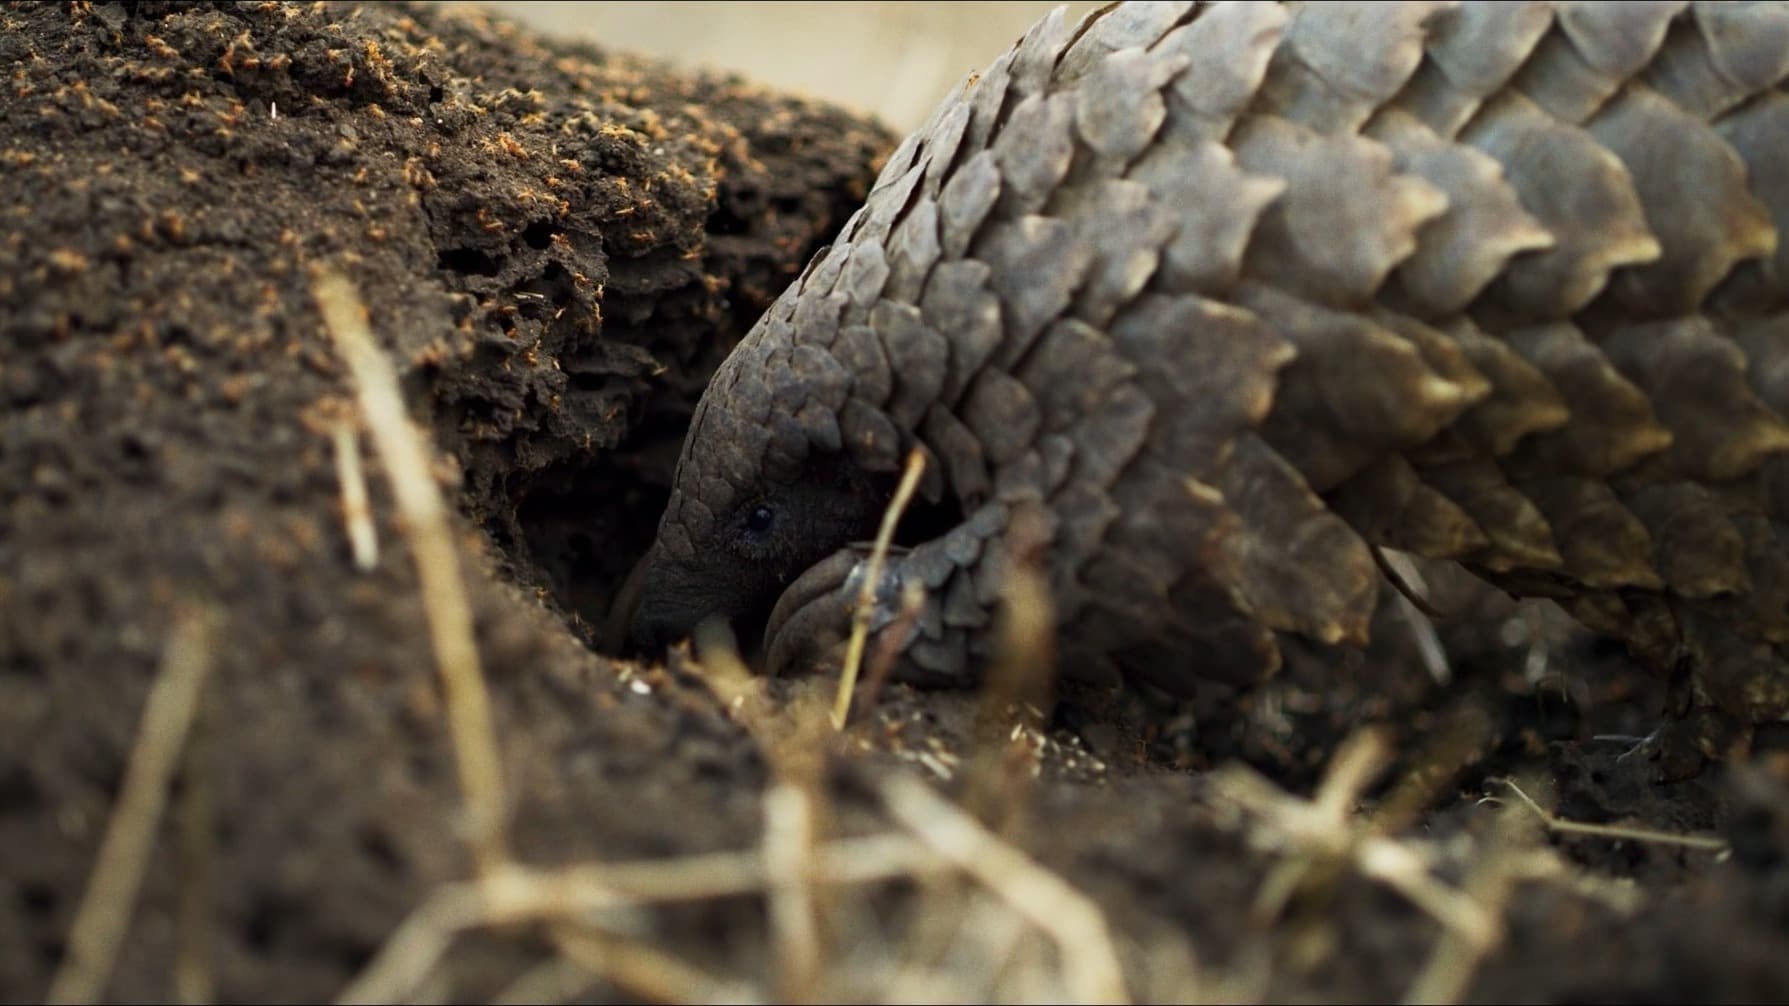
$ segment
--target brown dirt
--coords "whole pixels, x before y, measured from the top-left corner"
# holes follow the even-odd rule
[[[655,521],[682,424],[707,372],[862,195],[890,136],[833,109],[591,50],[543,43],[482,17],[392,6],[11,3],[0,9],[0,213],[0,399],[0,999],[41,997],[60,960],[175,613],[199,603],[220,613],[201,729],[176,786],[206,794],[204,862],[181,857],[178,820],[165,823],[106,995],[124,1000],[172,996],[175,946],[196,931],[223,1000],[321,999],[338,993],[433,888],[470,875],[458,786],[410,551],[376,458],[367,453],[381,562],[368,574],[352,567],[332,455],[331,426],[356,414],[345,372],[318,322],[310,267],[331,262],[351,275],[438,456],[438,482],[455,503],[478,640],[493,692],[517,859],[540,866],[757,848],[770,763],[742,721],[711,696],[688,661],[644,669],[593,652],[594,626]],[[1667,783],[1649,753],[1598,735],[1643,735],[1659,723],[1667,690],[1600,643],[1441,577],[1452,681],[1437,686],[1415,656],[1409,622],[1389,606],[1372,652],[1303,654],[1263,692],[1187,714],[1142,695],[1074,697],[1028,744],[998,804],[1016,841],[1103,906],[1135,996],[1355,1000],[1403,996],[1440,933],[1430,916],[1347,865],[1305,885],[1271,920],[1248,921],[1287,834],[1239,806],[1224,764],[1246,761],[1292,792],[1310,794],[1343,739],[1364,723],[1385,725],[1399,757],[1363,806],[1393,804],[1400,781],[1436,777],[1395,835],[1433,853],[1437,882],[1466,884],[1494,851],[1500,776],[1540,778],[1563,817],[1727,836],[1731,855],[1601,836],[1538,839],[1568,866],[1491,903],[1504,939],[1470,975],[1469,999],[1771,1000],[1789,988],[1789,777],[1766,756]],[[970,773],[977,697],[890,688],[834,758],[825,788],[840,830],[886,829],[874,786],[892,772],[949,777],[953,792]],[[898,883],[830,911],[823,994],[890,995],[874,967],[949,945],[936,889]],[[630,936],[768,998],[782,961],[767,948],[762,901],[731,896],[630,917]],[[550,953],[540,933],[524,927],[462,938],[427,987],[442,998],[487,998]],[[942,956],[943,994],[975,995],[991,977]],[[606,998],[621,993],[594,978],[575,990]],[[781,702],[821,684],[778,683]],[[196,891],[199,925],[178,914]]]

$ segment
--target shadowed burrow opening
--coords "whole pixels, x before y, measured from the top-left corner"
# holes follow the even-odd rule
[[[625,625],[616,619],[615,603],[628,577],[650,546],[669,493],[680,431],[674,439],[664,434],[648,434],[637,451],[625,448],[613,454],[555,465],[527,477],[516,497],[515,519],[522,536],[522,546],[537,583],[549,591],[583,642],[609,656],[626,654]]]
[[[627,636],[626,612],[619,604],[631,576],[653,542],[670,490],[688,422],[688,407],[677,407],[651,416],[615,450],[563,461],[535,471],[513,475],[508,486],[511,520],[490,525],[493,538],[517,564],[517,578],[545,589],[584,644],[610,656],[657,656],[639,653]],[[905,512],[894,539],[896,547],[911,547],[946,532],[963,518],[957,502],[948,498],[933,504],[916,498]],[[761,644],[762,616],[768,616],[768,607],[735,625],[738,642],[750,652]]]
[[[752,319],[716,311],[715,296],[687,264],[659,256],[625,265],[611,263],[600,334],[574,319],[593,311],[577,305],[564,268],[551,261],[502,273],[518,309],[504,323],[534,326],[522,337],[484,338],[461,365],[437,376],[438,430],[465,465],[465,504],[495,545],[502,571],[512,582],[536,590],[586,645],[603,653],[618,652],[604,628],[616,594],[652,541],[669,491],[681,442],[703,386]],[[531,225],[511,255],[524,257],[553,241],[549,229]]]
[[[506,296],[487,299],[520,306],[500,319],[518,332],[479,338],[472,352],[432,375],[437,435],[463,466],[463,507],[490,537],[502,576],[540,596],[587,646],[613,654],[602,629],[615,593],[651,542],[669,491],[682,438],[705,382],[743,329],[743,321],[715,315],[699,276],[655,275],[651,296],[628,297],[612,289],[603,305],[600,335],[584,321],[595,309],[578,305],[561,266],[547,261],[537,270],[505,267]],[[525,248],[553,240],[523,234]]]
[[[535,589],[586,646],[608,655],[621,655],[623,640],[608,628],[612,607],[629,574],[655,538],[658,521],[668,499],[678,452],[704,377],[714,365],[705,361],[662,388],[636,388],[607,400],[614,407],[601,410],[614,419],[600,429],[592,428],[592,442],[573,446],[558,438],[506,451],[480,452],[494,469],[481,479],[486,488],[473,493],[472,506],[516,583]],[[577,387],[575,383],[564,392],[567,398],[612,393],[616,388]]]

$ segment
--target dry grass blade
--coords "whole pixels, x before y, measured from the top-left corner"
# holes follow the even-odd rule
[[[1479,903],[1496,924],[1481,932],[1448,927],[1441,933],[1430,956],[1403,999],[1408,1003],[1456,1003],[1466,992],[1485,957],[1501,943],[1503,935],[1501,920],[1520,875],[1517,865],[1530,849],[1525,832],[1530,827],[1507,808],[1500,814],[1484,851],[1464,880],[1464,893]]]
[[[1031,934],[1026,920],[993,894],[981,891],[961,913],[960,927],[964,946],[979,943],[985,971],[979,976],[972,967],[962,967],[960,971],[981,979],[980,985],[965,977],[947,978],[941,991],[945,997],[952,992],[981,1001],[998,1001],[1009,996],[1002,995],[1023,980],[1020,971],[1028,949],[1035,950],[1036,939],[1027,940]]]
[[[821,954],[817,896],[813,886],[812,869],[815,828],[813,800],[805,786],[786,781],[774,784],[763,797],[765,870],[769,878],[768,906],[778,979],[778,1000],[785,1002],[813,1001],[820,982]]]
[[[762,737],[776,712],[767,693],[765,678],[752,673],[740,656],[731,627],[724,618],[709,618],[698,624],[692,634],[702,682],[725,709],[739,720],[754,737]]]
[[[700,1002],[718,985],[664,954],[562,921],[569,913],[563,900],[541,891],[538,880],[516,867],[495,873],[483,883],[444,884],[394,932],[376,958],[336,1000],[344,1004],[407,1001],[424,983],[459,935],[477,927],[535,920],[561,921],[552,931],[553,943],[565,960],[590,977],[600,978],[659,1002]]]
[[[568,925],[555,926],[553,933],[554,944],[561,954],[584,970],[645,1001],[664,1003],[704,1003],[733,998],[720,982],[691,965],[652,947],[595,930]]]
[[[751,850],[626,863],[581,865],[553,871],[528,871],[526,885],[514,888],[515,896],[495,907],[520,918],[528,909],[561,915],[639,904],[698,900],[763,892],[771,880],[760,851]],[[814,848],[814,883],[831,884],[857,884],[938,871],[946,866],[943,860],[928,848],[906,836],[897,834],[835,839]]]
[[[877,591],[895,530],[916,489],[924,468],[924,454],[917,449],[909,454],[901,480],[884,515],[872,548],[858,600],[853,613],[852,626],[832,717],[834,728],[842,730],[849,716],[853,693],[866,646],[869,623]]]
[[[1238,802],[1255,810],[1280,830],[1296,853],[1271,869],[1257,893],[1251,914],[1257,925],[1265,925],[1279,917],[1289,900],[1315,876],[1329,876],[1358,851],[1359,832],[1349,817],[1362,792],[1385,766],[1389,756],[1383,738],[1374,731],[1363,731],[1348,738],[1333,757],[1311,802],[1301,801],[1239,765],[1217,779],[1221,789]]]
[[[765,892],[774,880],[762,853],[754,850],[615,864],[586,864],[558,870],[535,870],[511,864],[485,875],[480,882],[442,885],[395,930],[382,949],[337,1000],[344,1003],[401,1001],[425,979],[458,934],[471,928],[539,921],[585,920],[587,915],[657,903],[685,902]],[[813,884],[854,884],[925,875],[948,868],[945,859],[906,835],[884,835],[837,840],[815,847],[812,857]]]
[[[858,691],[854,707],[861,713],[872,708],[890,678],[901,651],[900,641],[909,636],[923,611],[926,595],[924,584],[915,580],[903,582],[899,612],[888,632],[884,634],[870,663],[868,675],[864,679],[864,687]]]
[[[120,791],[84,895],[72,923],[65,955],[45,997],[51,1002],[90,1002],[97,998],[109,976],[147,865],[172,780],[199,704],[203,682],[213,662],[213,629],[211,613],[199,608],[180,615],[167,640],[155,682],[151,687]]]
[[[445,503],[430,474],[429,455],[421,438],[411,427],[391,363],[373,340],[362,303],[348,279],[326,270],[316,278],[314,293],[326,326],[351,373],[367,428],[384,465],[414,553],[433,649],[445,691],[454,752],[467,804],[473,854],[480,871],[490,871],[508,860],[504,832],[504,800],[500,758],[472,626],[471,612]]]
[[[1337,752],[1326,770],[1313,802],[1318,813],[1339,824],[1345,824],[1350,813],[1366,789],[1391,761],[1391,751],[1382,733],[1371,729],[1358,732],[1348,738]]]
[[[467,882],[440,886],[389,935],[381,950],[339,995],[336,1002],[340,1004],[384,1003],[406,1001],[412,990],[420,985],[460,933],[485,922],[487,914],[477,887]]]
[[[1630,916],[1641,909],[1647,900],[1644,890],[1630,878],[1598,876],[1573,867],[1548,846],[1530,845],[1518,856],[1513,857],[1506,870],[1518,881],[1549,883],[1585,900],[1594,902],[1619,915]]]
[[[332,431],[338,480],[341,487],[343,514],[355,568],[369,572],[378,565],[378,546],[356,429],[347,421],[335,425]]]
[[[1542,822],[1548,830],[1560,833],[1585,835],[1617,840],[1627,840],[1650,844],[1673,845],[1724,854],[1730,849],[1725,839],[1703,836],[1686,835],[1641,828],[1571,821],[1559,818],[1544,809],[1513,780],[1504,778],[1501,783],[1514,793]]]
[[[824,702],[812,694],[782,710],[772,710],[765,695],[764,679],[751,673],[740,656],[730,628],[724,619],[706,619],[694,632],[703,680],[715,696],[743,722],[769,760],[776,779],[763,796],[764,831],[762,858],[768,882],[768,910],[779,1000],[788,1002],[812,1000],[821,983],[820,901],[815,886],[814,851],[827,814],[825,793],[820,783],[828,739]]]
[[[1412,767],[1380,802],[1371,817],[1371,829],[1380,834],[1396,834],[1415,824],[1424,810],[1444,795],[1446,788],[1458,775],[1461,769],[1481,755],[1493,737],[1494,728],[1483,708],[1473,705],[1464,705],[1448,712],[1412,763]]]
[[[1475,899],[1437,879],[1430,873],[1427,863],[1407,845],[1381,836],[1372,836],[1362,843],[1358,858],[1360,873],[1390,887],[1448,929],[1476,943],[1488,943],[1497,923]]]
[[[1129,1000],[1105,917],[1096,903],[1011,845],[982,827],[974,818],[915,779],[897,776],[882,780],[879,793],[893,817],[945,859],[972,876],[1054,940],[1061,958],[1069,993],[1080,1002],[1123,1002]]]
[[[811,1000],[819,986],[822,960],[819,921],[820,904],[814,885],[813,853],[826,814],[825,795],[819,783],[826,743],[826,716],[820,700],[800,701],[781,711],[771,709],[764,693],[764,679],[751,674],[740,657],[726,620],[710,619],[697,626],[695,634],[704,682],[755,738],[771,764],[775,780],[763,796],[764,829],[762,855],[768,882],[768,911],[778,999],[791,1002]]]
[[[1345,866],[1396,891],[1447,928],[1465,933],[1470,940],[1487,940],[1494,922],[1472,898],[1435,878],[1412,846],[1357,825],[1351,813],[1362,792],[1387,763],[1388,751],[1382,738],[1375,732],[1364,731],[1350,738],[1336,754],[1313,800],[1307,801],[1285,792],[1246,766],[1233,765],[1212,777],[1218,792],[1261,818],[1265,836],[1288,851],[1289,857],[1269,873],[1257,895],[1253,913],[1256,923],[1264,925],[1278,917],[1291,898],[1313,878],[1332,877]]]
[[[1383,574],[1395,590],[1398,609],[1416,645],[1420,656],[1432,679],[1438,684],[1445,685],[1452,679],[1452,672],[1445,650],[1433,623],[1445,617],[1426,600],[1427,587],[1420,572],[1407,554],[1374,546],[1369,550]]]
[[[211,955],[211,866],[217,852],[213,821],[211,780],[201,764],[210,746],[203,708],[197,712],[185,749],[181,771],[183,784],[177,815],[179,839],[179,872],[180,880],[174,970],[174,986],[177,1000],[188,1005],[212,1002],[214,985]]]
[[[555,956],[539,963],[517,977],[494,995],[491,1000],[492,1006],[521,1006],[567,1002],[590,988],[593,983],[593,975],[586,969],[565,956]]]
[[[1000,588],[1002,603],[999,619],[998,655],[982,684],[975,724],[975,746],[969,769],[965,807],[1000,834],[1012,834],[1018,826],[1032,791],[1037,754],[1021,740],[1024,727],[1035,728],[1043,718],[1039,711],[1052,708],[1055,670],[1055,612],[1052,594],[1037,557],[1047,539],[1035,512],[1016,510],[1006,552],[1011,559]]]

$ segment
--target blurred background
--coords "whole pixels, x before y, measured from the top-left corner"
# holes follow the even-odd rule
[[[920,125],[941,97],[966,73],[983,68],[1056,4],[1030,1],[964,3],[928,2],[799,3],[743,2],[529,2],[506,0],[483,5],[538,31],[584,39],[610,50],[655,56],[686,67],[731,70],[776,88],[827,100],[879,118],[900,133]],[[1069,18],[1076,19],[1096,3],[1067,3]]]

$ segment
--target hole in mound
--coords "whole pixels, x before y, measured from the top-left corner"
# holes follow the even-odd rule
[[[482,251],[471,248],[455,248],[441,251],[438,256],[438,268],[447,271],[489,277],[497,276],[500,267],[496,259]]]
[[[524,229],[522,236],[527,245],[536,250],[545,250],[550,244],[555,231],[554,223],[550,220],[539,220],[531,223]]]
[[[605,653],[613,653],[619,641],[606,638],[605,629],[616,594],[655,536],[658,518],[669,495],[669,466],[658,478],[634,465],[641,459],[621,453],[592,461],[563,463],[526,477],[526,485],[515,496],[514,522],[521,538],[512,554],[521,553],[539,585],[549,590],[586,644]]]

